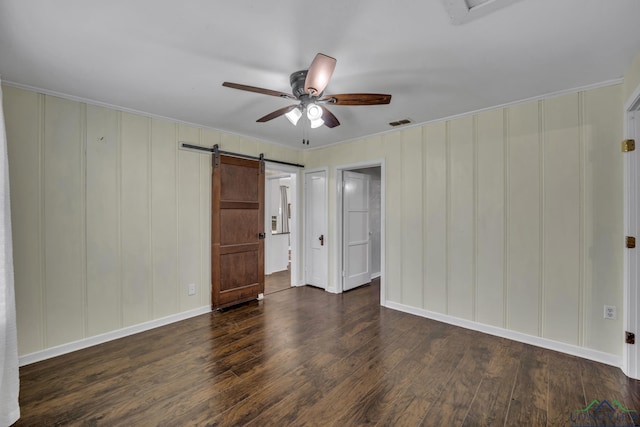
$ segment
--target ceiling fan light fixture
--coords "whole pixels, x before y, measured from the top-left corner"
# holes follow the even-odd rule
[[[323,125],[330,129],[340,126],[340,122],[332,112],[322,104],[331,104],[347,106],[370,105],[381,105],[390,103],[391,95],[370,93],[348,93],[328,95],[324,96],[324,91],[335,69],[336,59],[323,54],[318,53],[307,70],[300,70],[291,74],[289,79],[292,90],[292,94],[274,90],[230,82],[223,82],[223,86],[235,89],[298,101],[298,103],[277,109],[255,121],[262,123],[267,122],[284,115],[295,127],[304,113],[306,113],[311,128],[317,128]],[[466,2],[519,1],[517,0],[454,0]],[[397,125],[404,124],[404,121],[399,121]]]
[[[324,124],[324,120],[321,118],[317,118],[319,119],[311,120],[310,123],[310,127],[313,129],[317,128],[323,125]]]
[[[322,119],[323,111],[321,107],[315,104],[311,103],[312,104],[307,105],[307,118],[309,119],[311,128],[318,128],[324,124],[324,120]]]
[[[313,121],[321,118],[323,113],[322,108],[317,105],[312,103],[307,106],[307,116],[309,120],[313,122]]]
[[[295,127],[302,115],[302,113],[299,108],[295,108],[285,114],[286,117]]]

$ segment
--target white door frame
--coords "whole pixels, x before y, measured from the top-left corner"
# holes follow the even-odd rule
[[[624,249],[624,331],[630,331],[637,335],[640,331],[640,279],[638,275],[640,264],[640,248],[634,249]],[[638,195],[638,180],[640,176],[638,161],[640,146],[633,152],[624,154],[624,226],[625,236],[633,236],[640,239],[638,227],[639,204]],[[636,120],[640,120],[640,86],[638,86],[626,103],[624,110],[624,139],[634,139],[639,143],[640,135],[635,130],[639,128],[634,122],[634,113]],[[640,341],[633,345],[626,344],[623,340],[623,372],[631,378],[640,379]]]
[[[336,245],[334,252],[334,282],[336,285],[336,292],[341,293],[343,290],[342,269],[343,271],[343,252],[342,231],[343,209],[342,193],[343,183],[343,171],[367,168],[372,167],[381,167],[381,236],[380,285],[380,302],[383,307],[386,303],[386,212],[386,172],[384,159],[374,160],[336,166],[335,171],[336,194],[335,199],[335,222],[333,242],[341,242]]]
[[[307,206],[308,196],[308,192],[306,184],[308,175],[319,172],[324,172],[325,178],[325,201],[326,211],[324,214],[325,221],[323,229],[327,230],[326,241],[327,249],[325,252],[324,264],[326,269],[325,274],[326,282],[324,288],[326,290],[330,290],[329,286],[329,265],[328,261],[329,255],[329,246],[332,242],[328,238],[329,229],[328,222],[329,199],[328,192],[329,172],[327,167],[322,168],[305,169],[302,184],[304,188],[303,204],[304,208],[303,229],[304,241],[304,258],[303,279],[300,285],[304,285],[308,283],[307,278],[307,267],[308,263],[307,242],[312,238],[317,238],[314,236],[309,236],[307,228],[308,222],[308,211]]]
[[[290,228],[291,264],[290,278],[291,282],[291,286],[300,286],[302,282],[298,266],[300,250],[300,235],[298,227],[298,214],[301,212],[298,194],[298,182],[300,175],[299,168],[280,164],[267,162],[267,169],[283,172],[283,174],[290,174],[291,178],[290,195],[291,198],[290,202],[292,206]],[[268,230],[267,237],[270,238],[271,222],[270,216],[265,224],[266,230]],[[265,206],[265,212],[268,213],[267,206]],[[265,252],[267,249],[268,244],[265,244]],[[269,180],[265,179],[266,186]],[[265,192],[265,200],[267,193]]]

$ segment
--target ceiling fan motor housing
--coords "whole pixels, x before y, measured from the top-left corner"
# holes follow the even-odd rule
[[[304,89],[306,79],[308,70],[301,70],[295,72],[290,75],[290,82],[292,90],[292,94],[301,101],[304,107],[313,100],[312,96],[306,93]],[[313,98],[319,98],[322,96],[322,92],[314,97]]]

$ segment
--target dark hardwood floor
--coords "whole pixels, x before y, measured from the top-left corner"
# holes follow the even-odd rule
[[[288,289],[291,287],[290,270],[289,269],[277,272],[265,276],[265,295],[266,295]]]
[[[266,296],[264,300],[201,316],[21,368],[21,419],[16,426],[80,425],[129,426],[254,425],[299,425],[336,426],[368,425],[391,426],[571,425],[572,419],[580,421],[578,411],[594,400],[617,401],[629,410],[640,409],[640,387],[637,381],[627,379],[620,369],[379,307],[379,286],[374,283],[337,296],[311,287],[292,288]],[[606,425],[584,420],[578,425]],[[624,413],[627,424],[635,413]]]

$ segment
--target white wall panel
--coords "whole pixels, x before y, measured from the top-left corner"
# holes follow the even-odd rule
[[[45,100],[44,134],[44,241],[46,277],[45,282],[45,317],[47,344],[53,346],[82,338],[85,331],[84,243],[83,162],[83,106],[78,103],[46,95]]]
[[[115,110],[87,105],[86,166],[86,209],[87,293],[88,335],[95,335],[122,327],[120,313],[121,294],[119,244],[119,135],[118,131],[119,115]]]
[[[384,134],[383,139],[384,155],[386,159],[385,177],[386,183],[386,264],[386,274],[387,292],[386,298],[395,301],[402,301],[402,255],[402,229],[403,213],[401,208],[402,204],[402,175],[401,138],[399,133]],[[339,158],[339,153],[335,153],[336,158]]]
[[[580,193],[581,183],[580,152],[581,154],[579,97],[576,93],[549,99],[543,102],[544,143],[543,150],[543,289],[543,324],[542,335],[547,338],[578,345],[580,315],[580,254],[581,232],[581,200]]]
[[[158,318],[178,312],[179,308],[176,292],[178,281],[178,247],[176,182],[177,146],[176,124],[170,122],[153,119],[151,126],[152,143],[151,148],[151,221],[153,304],[153,317]]]
[[[16,305],[23,309],[17,310],[18,344],[19,354],[31,353],[43,347],[45,342],[44,331],[43,239],[41,223],[42,217],[42,171],[41,166],[42,118],[44,96],[14,88],[2,86],[8,148],[12,218],[13,249],[16,301]]]
[[[402,211],[403,215],[402,226],[402,265],[403,277],[402,302],[412,306],[421,307],[423,303],[423,288],[422,284],[423,278],[423,245],[422,241],[423,229],[423,167],[422,144],[422,127],[415,127],[401,132],[402,156]]]
[[[450,131],[448,137],[449,153],[449,193],[448,250],[448,314],[458,317],[473,320],[475,303],[474,274],[475,261],[474,252],[474,139],[474,119],[471,115],[448,122]]]
[[[508,257],[508,328],[532,335],[539,335],[541,283],[541,239],[540,214],[541,206],[540,145],[538,103],[534,102],[511,107],[508,114],[509,144],[508,172],[509,176],[508,193],[508,222],[509,226]]]
[[[447,199],[447,150],[446,127],[445,121],[428,125],[423,128],[424,150],[424,243],[424,308],[430,310],[443,313],[447,313],[447,214],[448,210]]]
[[[230,151],[254,156],[258,156],[260,154],[257,141],[242,137],[237,135],[229,134],[221,134],[220,145],[221,150]]]
[[[598,89],[584,93],[584,131],[586,158],[585,223],[585,251],[587,255],[585,270],[585,299],[583,303],[585,314],[585,345],[603,351],[621,353],[623,338],[623,288],[623,258],[624,254],[622,213],[623,199],[623,156],[620,151],[620,144],[623,128],[620,104],[621,100],[621,89],[620,85]],[[618,307],[618,316],[616,320],[607,320],[603,318],[603,308],[604,304]]]
[[[128,326],[143,322],[151,317],[153,299],[151,286],[150,251],[149,161],[150,155],[150,119],[127,113],[122,113],[121,126],[121,237],[123,304],[123,325]]]
[[[497,109],[477,115],[477,152],[476,239],[477,273],[476,282],[476,321],[499,327],[504,327],[505,279],[504,275],[505,263],[505,171],[504,110]]]
[[[200,224],[200,158],[201,154],[185,150],[180,150],[178,156],[178,282],[177,295],[180,311],[191,309],[199,306],[199,300],[195,295],[189,296],[187,292],[189,284],[196,284],[196,295],[208,289],[209,285],[200,283],[201,277],[200,263],[201,259]],[[179,125],[179,140],[199,144],[199,129],[184,125]]]

